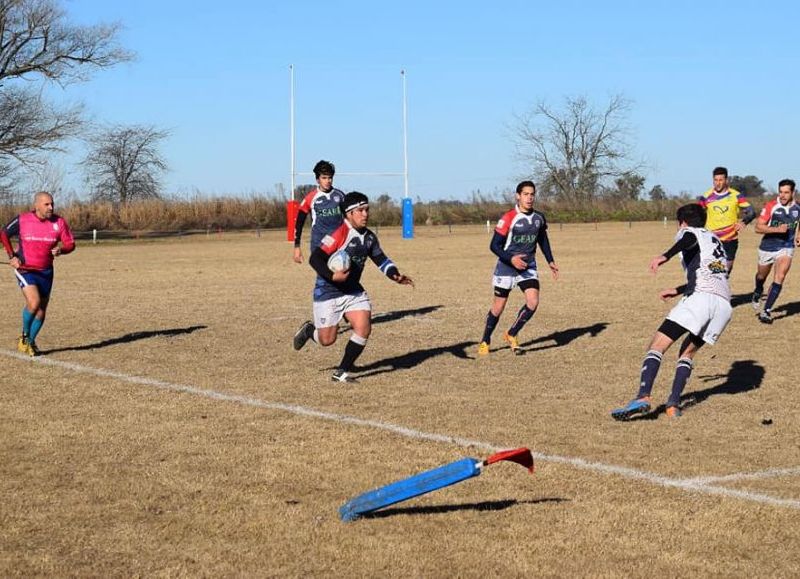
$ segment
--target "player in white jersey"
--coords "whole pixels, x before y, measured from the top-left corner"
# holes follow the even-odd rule
[[[662,361],[662,356],[670,346],[684,334],[688,334],[681,346],[671,393],[666,404],[666,412],[669,417],[677,417],[681,415],[680,403],[681,395],[692,373],[694,356],[704,343],[715,344],[730,320],[732,311],[730,303],[731,294],[728,279],[727,258],[722,243],[715,235],[704,228],[706,217],[706,210],[700,204],[689,204],[678,208],[677,215],[679,229],[675,244],[664,253],[653,258],[649,269],[655,274],[661,265],[680,252],[682,263],[687,275],[687,283],[679,287],[660,291],[660,298],[665,301],[680,294],[684,296],[681,300],[669,313],[653,337],[642,365],[640,385],[636,398],[626,405],[611,412],[612,417],[617,420],[627,420],[634,416],[648,413],[651,409],[651,391]]]

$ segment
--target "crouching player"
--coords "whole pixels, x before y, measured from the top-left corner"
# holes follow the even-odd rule
[[[681,416],[680,397],[693,371],[693,360],[697,352],[704,343],[715,344],[731,319],[730,290],[728,281],[727,258],[721,241],[713,234],[704,228],[706,221],[706,211],[700,204],[689,204],[678,208],[677,215],[679,229],[675,244],[664,253],[652,259],[650,269],[654,274],[661,265],[680,252],[688,283],[680,287],[667,289],[659,293],[663,301],[681,294],[685,295],[680,302],[671,310],[653,337],[642,365],[638,395],[629,404],[610,413],[615,420],[627,420],[634,416],[648,413],[651,409],[651,392],[664,354],[669,347],[684,334],[688,334],[681,346],[671,392],[666,405],[669,418]]]
[[[535,198],[535,184],[530,181],[522,181],[517,185],[516,192],[517,205],[500,219],[495,230],[490,246],[491,251],[499,257],[493,274],[494,297],[490,310],[487,315],[483,337],[478,348],[478,355],[483,356],[489,354],[492,334],[506,305],[510,293],[514,286],[519,286],[525,297],[525,302],[518,312],[516,319],[508,331],[502,336],[514,354],[521,354],[517,336],[525,324],[532,318],[539,304],[539,282],[535,256],[537,245],[540,246],[550,268],[554,280],[558,279],[558,267],[554,261],[547,234],[547,223],[544,215],[533,209]]]
[[[26,303],[22,311],[22,334],[18,341],[18,351],[35,357],[39,353],[35,340],[44,323],[54,277],[53,261],[55,257],[72,252],[75,248],[74,239],[65,220],[54,213],[54,204],[52,196],[46,192],[40,192],[35,194],[33,211],[18,215],[0,231],[0,240],[9,257],[9,265],[15,269],[15,274]],[[18,236],[19,242],[16,251],[12,248],[10,237]]]
[[[767,324],[772,324],[771,311],[781,291],[783,282],[792,264],[795,244],[800,243],[800,237],[796,237],[797,224],[800,219],[800,206],[795,201],[795,181],[785,178],[778,183],[778,197],[765,205],[760,214],[756,223],[756,232],[764,235],[758,250],[759,257],[752,303],[760,321]],[[774,263],[774,275],[763,310],[759,312],[760,303],[764,290],[764,285]]]
[[[371,302],[360,281],[367,258],[371,259],[386,276],[401,285],[413,285],[412,279],[400,273],[394,263],[383,253],[375,233],[368,229],[369,204],[367,196],[356,191],[345,194],[340,210],[345,219],[341,226],[323,238],[321,244],[311,254],[309,262],[317,274],[313,297],[314,322],[306,321],[294,336],[293,347],[299,351],[310,339],[322,346],[330,346],[337,340],[338,324],[343,317],[350,323],[353,332],[346,346],[342,360],[332,376],[332,381],[343,382],[355,381],[351,375],[355,362],[364,349],[371,332]],[[328,269],[328,260],[331,255],[344,248],[350,259],[350,269],[334,272]]]

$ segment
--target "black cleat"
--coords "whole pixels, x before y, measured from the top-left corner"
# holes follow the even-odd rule
[[[765,324],[771,324],[773,323],[773,319],[770,312],[765,310],[759,313],[758,316],[759,321]]]
[[[307,342],[312,337],[314,330],[314,324],[310,321],[303,322],[303,324],[293,337],[293,348],[298,351],[302,349]]]

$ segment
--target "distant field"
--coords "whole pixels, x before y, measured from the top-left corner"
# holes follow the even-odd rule
[[[311,268],[292,263],[284,232],[186,237],[153,242],[82,243],[76,253],[59,259],[51,310],[39,342],[46,355],[31,362],[14,353],[22,300],[9,270],[0,279],[0,575],[379,576],[800,576],[800,425],[794,345],[800,319],[800,272],[789,273],[772,327],[759,324],[748,304],[736,306],[732,323],[717,346],[703,350],[687,392],[695,401],[680,420],[611,421],[609,410],[633,397],[646,343],[670,306],[658,301],[656,291],[683,280],[677,260],[654,277],[646,270],[650,258],[670,245],[675,229],[658,223],[553,226],[550,237],[563,279],[543,278],[540,310],[520,336],[526,353],[514,358],[499,339],[522,300],[516,292],[496,333],[490,357],[474,359],[491,293],[492,259],[485,227],[418,228],[416,240],[402,240],[398,229],[379,229],[383,249],[418,283],[414,290],[392,284],[371,267],[363,279],[375,306],[376,324],[359,368],[360,383],[341,386],[328,381],[345,344],[293,352],[290,337],[310,314]],[[486,457],[492,449],[529,446],[539,457],[533,478],[516,465],[493,465],[482,476],[353,523],[339,522],[337,509],[350,498],[369,489],[466,456]],[[739,304],[752,288],[758,236],[747,229],[731,281]],[[668,353],[654,393],[659,404],[667,398],[677,352]]]

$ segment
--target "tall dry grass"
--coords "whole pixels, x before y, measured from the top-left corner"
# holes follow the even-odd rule
[[[284,228],[286,224],[286,199],[254,195],[246,198],[237,197],[178,199],[158,199],[138,201],[118,206],[108,202],[73,201],[57,209],[75,231],[103,230],[128,232],[147,231],[177,232],[194,230],[223,229]],[[545,213],[552,223],[573,223],[603,221],[648,221],[674,218],[677,207],[692,200],[688,198],[671,198],[663,201],[601,199],[589,205],[576,206],[550,201],[537,201],[537,209]],[[414,204],[414,220],[416,224],[437,225],[455,225],[481,223],[495,220],[512,206],[513,201],[495,197],[474,196],[468,201],[445,200],[429,201],[417,200]],[[370,221],[377,226],[399,225],[401,221],[401,206],[392,200],[373,199]],[[1,205],[0,220],[5,223],[18,213],[27,210],[27,205]],[[767,198],[752,198],[751,201],[759,210]]]

